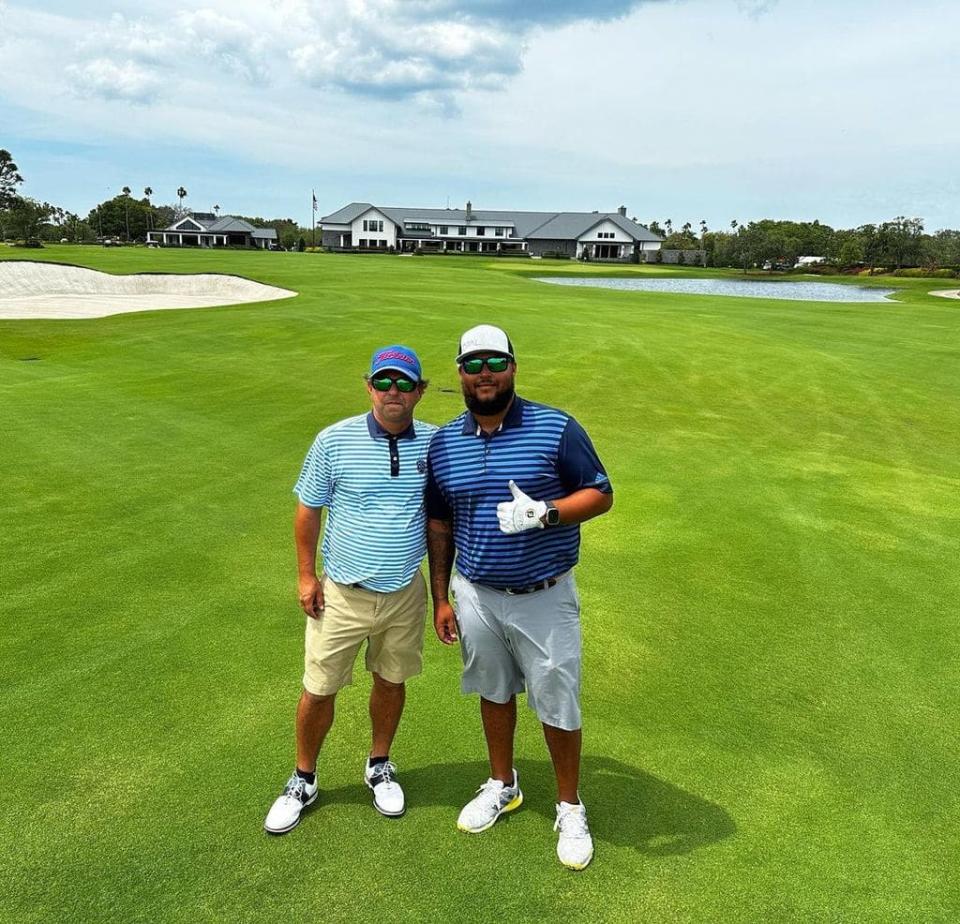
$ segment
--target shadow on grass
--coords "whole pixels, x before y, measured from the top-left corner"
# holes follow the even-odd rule
[[[588,810],[594,837],[599,841],[633,848],[647,856],[668,856],[685,854],[732,836],[738,830],[731,816],[721,807],[641,770],[609,757],[584,755],[581,773],[581,793]],[[401,771],[399,778],[404,788],[410,809],[426,806],[446,806],[454,817],[490,771],[485,761],[437,764]],[[555,784],[552,766],[548,760],[537,761],[520,759],[517,767],[524,795],[523,812],[535,811],[553,823]],[[370,794],[361,784],[321,791],[320,805],[369,805]],[[506,816],[499,823],[512,820]]]

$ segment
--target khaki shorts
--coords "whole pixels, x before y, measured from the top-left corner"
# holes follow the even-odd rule
[[[336,583],[327,576],[323,578],[325,608],[320,618],[306,618],[304,688],[310,693],[320,696],[333,694],[343,687],[352,683],[354,661],[363,642],[368,641],[365,659],[366,669],[393,683],[401,683],[421,672],[427,588],[419,570],[411,583],[398,591],[381,593]]]

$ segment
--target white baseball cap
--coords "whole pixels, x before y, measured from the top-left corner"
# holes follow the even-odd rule
[[[473,353],[484,352],[491,352],[506,355],[512,360],[514,359],[513,347],[506,333],[500,328],[490,325],[483,324],[474,327],[467,331],[461,336],[459,344],[459,352],[456,358],[458,364],[466,357]]]

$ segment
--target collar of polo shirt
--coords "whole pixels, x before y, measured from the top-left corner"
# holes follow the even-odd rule
[[[368,431],[372,439],[395,437],[399,439],[409,440],[414,439],[416,435],[414,425],[412,421],[406,429],[400,433],[396,434],[392,434],[381,426],[372,412],[367,412],[367,421]]]
[[[522,408],[523,400],[515,393],[513,401],[503,419],[495,432],[518,427],[522,425]],[[482,431],[472,413],[468,410],[465,414],[462,435],[478,435]]]

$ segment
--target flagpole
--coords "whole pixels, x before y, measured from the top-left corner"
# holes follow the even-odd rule
[[[317,202],[315,194],[315,190],[312,190],[312,247],[315,248],[316,246],[315,232],[316,228],[316,218]]]

